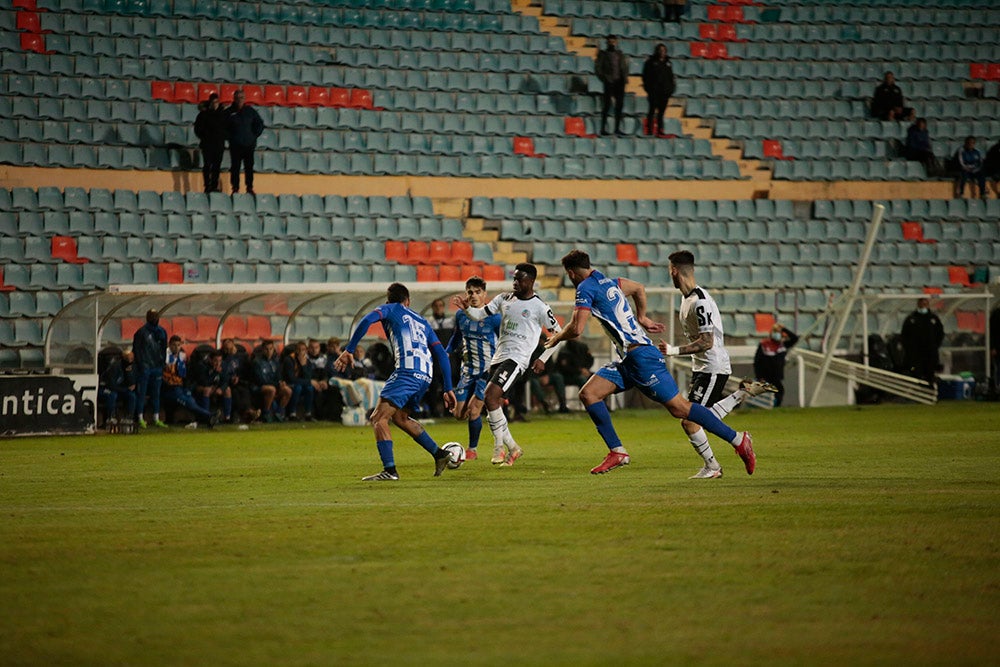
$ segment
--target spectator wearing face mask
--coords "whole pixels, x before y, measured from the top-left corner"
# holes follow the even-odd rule
[[[788,351],[798,342],[799,338],[795,333],[779,323],[775,323],[768,337],[760,342],[756,351],[754,361],[754,373],[757,379],[771,383],[778,389],[774,397],[774,406],[780,408],[785,391],[783,383],[786,358]]]
[[[901,333],[901,341],[904,349],[906,369],[911,376],[925,381],[933,386],[939,363],[939,350],[944,337],[943,325],[937,315],[929,309],[930,302],[928,298],[920,298],[917,303],[917,309],[908,316],[903,325]]]

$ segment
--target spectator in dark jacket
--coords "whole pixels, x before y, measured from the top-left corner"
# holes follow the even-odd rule
[[[778,389],[774,398],[774,407],[781,407],[785,390],[783,383],[786,358],[788,351],[798,342],[799,338],[796,334],[779,323],[775,323],[769,336],[760,342],[756,351],[754,361],[754,373],[757,379],[771,383]]]
[[[282,359],[282,379],[291,389],[291,397],[288,403],[288,409],[287,420],[294,421],[300,419],[307,421],[313,421],[312,413],[315,396],[315,388],[312,383],[312,374],[309,362],[307,347],[305,342],[300,341],[294,345],[294,350]]]
[[[645,133],[649,135],[663,136],[663,119],[669,100],[675,89],[675,79],[665,43],[660,43],[655,48],[654,52],[645,62],[642,73],[643,87],[647,94],[648,104],[648,112]]]
[[[252,373],[247,355],[238,348],[232,338],[222,340],[222,372],[223,384],[229,388],[231,398],[228,413],[224,399],[224,417],[227,422],[233,420],[232,411],[245,420],[249,422],[255,421],[260,415],[260,411],[253,408],[250,389]]]
[[[875,89],[871,104],[871,112],[872,116],[881,120],[912,120],[915,114],[914,109],[905,106],[905,101],[901,89],[895,82],[894,74],[890,72],[885,72],[883,83]]]
[[[206,357],[194,363],[190,373],[194,390],[195,397],[199,405],[204,409],[211,412],[214,402],[217,406],[221,403],[223,418],[227,420],[231,416],[232,408],[231,390],[224,380],[224,375],[222,363],[223,353],[219,350],[214,350]]]
[[[135,356],[136,390],[136,417],[139,428],[146,428],[146,423],[144,419],[145,401],[148,393],[151,401],[154,425],[165,428],[166,424],[160,420],[160,393],[167,350],[167,333],[159,324],[159,312],[151,308],[146,314],[146,323],[135,334],[133,340],[133,351]]]
[[[180,336],[175,335],[170,338],[163,372],[164,398],[167,402],[183,408],[212,427],[218,422],[218,415],[203,408],[194,397],[190,389],[186,386],[187,374],[187,361],[185,352],[181,349],[182,341]]]
[[[965,141],[963,147],[959,150],[957,155],[959,167],[959,179],[956,191],[956,197],[964,197],[965,184],[975,182],[979,187],[979,195],[982,199],[986,199],[987,195],[985,182],[986,178],[984,171],[984,159],[982,154],[976,147],[976,137],[968,136]],[[970,187],[971,194],[975,197],[975,192]]]
[[[230,177],[233,194],[239,191],[241,163],[243,165],[247,190],[248,194],[255,194],[253,188],[254,170],[254,152],[257,140],[264,130],[264,124],[260,116],[252,107],[245,104],[243,92],[238,90],[234,95],[233,103],[226,112],[227,120],[227,137],[229,142],[231,163],[230,168]]]
[[[596,60],[595,71],[598,78],[603,83],[603,91],[601,121],[601,135],[607,135],[607,118],[609,114],[612,99],[615,99],[615,133],[620,135],[624,103],[625,91],[629,75],[629,62],[627,56],[618,49],[618,41],[616,35],[607,36],[606,49],[599,51]]]
[[[105,428],[116,420],[118,399],[122,400],[125,407],[125,414],[130,418],[134,415],[136,399],[135,394],[135,380],[134,355],[130,346],[125,348],[121,357],[113,357],[109,365],[101,374],[99,380],[99,392],[101,397],[105,402]]]
[[[995,195],[1000,199],[1000,141],[998,141],[987,151],[983,165],[983,170],[986,180],[992,182]]]
[[[916,310],[910,314],[904,322],[901,333],[901,340],[905,355],[905,366],[911,376],[923,380],[933,386],[939,363],[939,349],[944,337],[943,325],[937,315],[929,309],[929,298],[923,297],[918,300]]]
[[[936,158],[933,152],[926,119],[920,118],[908,128],[904,152],[906,159],[923,163],[929,175],[935,175],[938,171]]]
[[[286,383],[281,380],[279,363],[273,341],[268,340],[263,342],[260,355],[256,357],[253,363],[254,377],[254,393],[259,396],[265,422],[284,421],[284,409],[291,398],[292,390]]]
[[[194,125],[194,131],[200,142],[203,164],[203,172],[204,188],[206,193],[219,191],[219,178],[227,133],[227,117],[225,111],[219,106],[219,96],[213,93],[200,109]]]

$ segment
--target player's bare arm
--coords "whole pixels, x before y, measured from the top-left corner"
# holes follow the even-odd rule
[[[580,337],[585,329],[586,322],[590,315],[590,310],[579,308],[574,310],[570,321],[565,328],[548,338],[544,344],[545,349],[550,349],[559,343],[565,340],[571,340]]]
[[[696,354],[709,350],[714,346],[714,337],[712,332],[701,332],[695,340],[685,345],[679,346],[671,346],[661,339],[658,348],[665,356],[684,356]]]
[[[661,333],[666,330],[664,324],[653,320],[646,315],[647,303],[645,288],[641,283],[624,278],[619,278],[619,285],[624,295],[631,298],[634,304],[634,313],[637,321],[648,333]]]

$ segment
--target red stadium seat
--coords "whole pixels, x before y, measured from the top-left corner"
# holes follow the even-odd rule
[[[729,23],[747,23],[742,6],[730,6],[725,8],[723,21]]]
[[[484,269],[484,265],[481,263],[470,263],[461,265],[460,270],[460,280],[465,281],[474,276],[482,276]]]
[[[174,91],[172,82],[158,81],[151,81],[151,94],[152,98],[169,102],[174,102]]]
[[[461,280],[461,267],[454,265],[442,265],[439,269],[439,280],[449,282]]]
[[[219,89],[220,99],[220,103],[226,105],[232,104],[235,92],[241,89],[241,86],[237,84],[222,84]]]
[[[910,240],[920,242],[924,242],[923,229],[921,223],[917,222],[905,221],[900,223],[904,240]]]
[[[765,158],[784,159],[782,143],[777,140],[763,140],[762,143],[763,154]]]
[[[183,277],[183,267],[179,264],[168,262],[163,262],[158,264],[158,283],[180,284],[184,282]]]
[[[127,340],[132,340],[135,334],[145,323],[145,318],[123,318],[120,323],[120,327],[122,339]]]
[[[450,258],[447,263],[456,264],[464,264],[473,263],[473,247],[471,243],[467,241],[452,241],[451,248]]]
[[[443,241],[431,241],[429,245],[430,250],[428,259],[431,264],[443,264],[451,262],[451,250],[449,242]]]
[[[708,44],[701,42],[690,42],[690,56],[693,58],[708,58]]]
[[[968,287],[971,285],[967,268],[962,266],[948,266],[949,283]]]
[[[330,106],[330,89],[318,86],[311,86],[308,91],[308,102],[309,106],[320,107]]]
[[[588,135],[586,129],[584,118],[574,117],[566,117],[564,120],[565,134],[569,136],[575,136],[585,138],[591,137],[594,135]]]
[[[519,155],[534,156],[535,154],[533,139],[529,137],[516,136],[513,140],[513,153]]]
[[[46,48],[43,35],[36,33],[22,33],[20,36],[20,44],[22,50],[45,54],[49,53]]]
[[[716,40],[720,41],[727,42],[741,42],[746,40],[739,39],[736,27],[730,24],[719,24],[717,34]]]
[[[36,0],[12,0],[12,8],[16,9],[20,9],[27,10],[32,12],[37,9]]]
[[[709,21],[721,22],[726,20],[726,7],[722,5],[710,5],[707,9],[707,17]]]
[[[388,240],[385,244],[385,258],[387,262],[394,262],[403,264],[407,263],[407,252],[405,242],[396,240]]]
[[[286,102],[288,106],[299,107],[309,106],[309,102],[307,96],[306,89],[301,86],[288,86],[286,90]]]
[[[255,85],[244,85],[243,88],[245,103],[250,104],[259,105],[263,104],[264,98],[264,93],[262,87]]]
[[[222,338],[231,338],[242,339],[247,336],[247,320],[244,316],[235,315],[227,318],[224,323],[222,333]]]
[[[699,35],[702,40],[715,41],[718,37],[718,25],[713,23],[701,24],[699,27]]]
[[[353,108],[362,109],[373,109],[373,98],[371,92],[366,89],[352,89],[350,95],[350,101],[349,106]]]
[[[417,265],[417,282],[434,282],[438,281],[439,272],[437,266],[427,265]]]
[[[707,58],[712,59],[729,59],[728,48],[727,50],[726,44],[719,42],[714,42],[707,45]]]
[[[3,266],[0,266],[0,292],[6,292],[12,291],[16,288],[11,285],[6,285],[4,282]]]
[[[195,104],[199,101],[196,89],[193,83],[187,82],[176,82],[174,86],[174,101],[179,103],[184,102]]]
[[[270,319],[265,316],[251,315],[246,318],[246,337],[253,340],[267,340],[272,338]]]
[[[197,332],[195,340],[204,341],[209,341],[214,344],[218,327],[219,318],[212,316],[200,315],[196,317]]]
[[[1000,81],[1000,63],[990,63],[986,65],[987,74],[986,75],[986,79],[993,81]]]
[[[407,264],[424,264],[429,262],[429,247],[426,241],[409,241],[407,245]]]
[[[20,11],[16,13],[16,30],[20,32],[41,33],[40,20],[39,15],[32,11]]]
[[[986,64],[978,63],[969,63],[969,75],[971,79],[985,80],[987,77],[987,68]]]
[[[961,311],[957,310],[954,312],[957,329],[960,331],[972,332],[975,327],[976,322],[975,313],[968,311]]]
[[[285,87],[278,85],[265,85],[263,91],[263,99],[262,104],[268,106],[284,106],[286,103]]]
[[[333,107],[347,107],[350,103],[350,93],[349,89],[332,87],[329,92],[329,105]]]
[[[486,282],[501,282],[505,281],[507,277],[504,267],[497,265],[488,265],[490,264],[484,266],[482,276]]]
[[[68,236],[54,236],[51,240],[51,253],[53,258],[74,264],[82,264],[89,263],[87,259],[78,257],[78,252],[76,240],[72,237]]]
[[[637,248],[635,244],[624,243],[616,244],[616,255],[618,263],[627,264],[635,266],[649,266],[650,262],[640,262],[638,258]]]
[[[755,329],[758,334],[770,333],[775,323],[775,318],[773,314],[769,313],[756,313],[754,317],[755,321]]]
[[[170,336],[176,335],[181,337],[184,343],[197,339],[197,324],[194,317],[178,316],[171,319],[171,326],[168,332]]]
[[[197,87],[197,97],[200,102],[207,101],[212,94],[219,94],[219,90],[218,86],[212,83],[200,83]]]

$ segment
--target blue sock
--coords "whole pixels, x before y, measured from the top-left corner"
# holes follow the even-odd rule
[[[730,443],[736,438],[736,431],[723,422],[709,409],[698,403],[692,403],[688,419],[700,425],[713,434]]]
[[[601,436],[610,450],[622,446],[622,444],[612,424],[610,413],[606,405],[603,401],[599,401],[586,407],[586,411],[594,423],[598,432]]]
[[[226,419],[230,418],[232,413],[232,397],[223,397],[222,401],[223,405],[223,412]]]
[[[426,431],[423,431],[420,435],[414,438],[415,441],[427,451],[433,455],[437,452],[438,446]]]
[[[483,426],[483,421],[481,416],[474,420],[470,420],[468,425],[469,435],[469,449],[477,449],[480,436]]]
[[[389,469],[395,468],[395,465],[393,451],[393,440],[385,440],[383,441],[377,441],[377,448],[384,468]]]
[[[208,411],[210,407],[210,398],[207,396],[199,394],[197,397],[197,404],[206,411]]]

